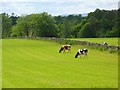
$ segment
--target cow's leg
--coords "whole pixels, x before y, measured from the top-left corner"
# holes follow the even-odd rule
[[[85,53],[84,56],[84,58],[87,58],[87,53]]]
[[[69,50],[71,54],[71,49],[69,49]]]
[[[80,58],[82,58],[81,55],[80,53]]]
[[[71,53],[71,50],[69,48],[68,51],[69,52]]]
[[[62,51],[65,52],[65,49]]]

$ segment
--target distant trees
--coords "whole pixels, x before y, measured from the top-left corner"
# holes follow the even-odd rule
[[[120,9],[116,10],[103,10],[97,9],[93,12],[90,12],[87,17],[82,17],[82,15],[80,14],[76,15],[60,16],[54,16],[54,17],[49,14],[45,12],[37,14],[33,14],[22,16],[17,16],[13,13],[12,12],[11,16],[5,13],[0,14],[2,18],[2,36],[3,38],[8,37],[17,37],[21,36],[32,37],[53,37],[66,38],[89,37],[91,38],[96,37],[118,37],[120,36],[118,33],[118,25],[120,22],[120,17],[118,17],[118,13],[120,12]]]
[[[40,34],[38,34],[42,37],[57,37],[57,33],[58,31],[57,27],[55,23],[55,19],[50,15],[46,14],[48,13],[43,13],[41,14],[41,18],[42,22],[41,20],[40,30]]]
[[[97,21],[98,20],[93,17],[90,17],[86,23],[85,23],[81,26],[81,30],[79,32],[79,37],[88,37],[86,38],[93,37],[97,37],[97,31],[100,27],[100,23]]]
[[[78,37],[119,37],[118,32],[118,21],[119,23],[118,19],[119,17],[117,16],[118,10],[110,10],[112,11],[102,10],[96,9],[95,11],[88,14],[88,16],[84,19],[82,21],[76,28],[77,30],[79,29]],[[84,23],[83,25],[83,21],[87,21]]]
[[[4,13],[0,14],[0,15],[2,18],[2,38],[9,37],[11,36],[12,28],[13,25],[15,25],[18,18],[16,15],[15,17],[13,12],[12,15],[13,16],[8,15],[7,13]]]
[[[79,15],[75,15],[61,16],[56,16],[54,17],[56,21],[57,27],[58,25],[58,29],[59,33],[58,31],[58,37],[65,37],[63,38],[72,37],[77,37],[77,34],[78,32],[75,28],[76,25],[81,22],[83,17],[82,16],[81,14],[77,14]]]
[[[12,23],[12,26],[16,24],[16,22],[19,17],[13,13],[12,14],[10,17],[11,21],[12,19],[11,25]]]
[[[12,24],[10,23],[12,22],[11,19],[10,19],[8,14],[4,13],[2,15],[1,13],[2,19],[2,36],[3,38],[6,37],[10,36]]]
[[[22,17],[18,18],[17,23],[14,27],[13,25],[12,32],[12,34],[10,35],[14,36],[18,36],[18,35],[22,36],[33,37],[38,37],[36,36],[43,37],[57,37],[57,27],[55,23],[55,21],[53,17],[47,13],[43,12],[45,13],[37,14],[33,14],[25,16],[20,16]]]

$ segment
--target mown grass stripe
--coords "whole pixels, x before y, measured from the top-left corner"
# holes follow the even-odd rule
[[[117,82],[118,84],[118,73],[117,69],[118,65],[117,55],[115,54],[111,54],[107,52],[101,52],[103,51],[89,49],[89,51],[87,59],[81,58],[82,59],[79,58],[75,59],[74,56],[76,52],[81,46],[75,45],[72,46],[72,52],[70,53],[58,53],[58,51],[61,45],[57,43],[48,41],[36,40],[14,40],[10,39],[12,40],[7,40],[3,41],[4,46],[3,47],[4,51],[3,52],[3,75],[4,75],[3,79],[4,83],[3,82],[3,87],[35,87],[39,88],[50,87],[65,87],[72,88],[79,87],[86,88],[91,87],[89,88],[98,87],[118,87]],[[9,85],[9,82],[15,82],[11,85]],[[18,43],[15,42],[17,41]],[[10,43],[7,42],[12,42]]]

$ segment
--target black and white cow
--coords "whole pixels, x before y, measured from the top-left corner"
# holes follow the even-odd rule
[[[64,50],[68,50],[68,52],[71,52],[71,45],[62,45],[59,51],[59,53],[64,52],[66,51]]]
[[[84,48],[83,49],[79,49],[76,54],[75,57],[76,59],[79,55],[81,58],[81,55],[84,55],[84,57],[87,57],[88,49]]]
[[[104,46],[108,46],[108,43],[106,42],[102,42],[103,47]]]

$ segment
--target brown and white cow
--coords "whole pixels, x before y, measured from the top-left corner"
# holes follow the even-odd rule
[[[81,58],[81,55],[84,55],[84,58],[87,57],[88,49],[84,48],[83,49],[79,49],[76,54],[75,57],[76,59],[79,55]]]
[[[62,45],[59,51],[59,53],[64,52],[66,51],[64,50],[68,50],[68,52],[71,52],[71,45]]]

